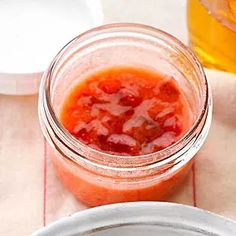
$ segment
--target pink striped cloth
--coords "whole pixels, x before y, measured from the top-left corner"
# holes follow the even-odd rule
[[[55,176],[54,170],[49,159],[47,153],[45,142],[40,129],[37,116],[37,96],[20,97],[4,96],[0,95],[0,234],[9,236],[22,235],[28,235],[40,227],[69,214],[85,209],[86,207],[79,203],[64,187]],[[224,73],[206,70],[208,76],[213,90],[214,106],[214,113],[212,126],[207,141],[199,153],[194,166],[185,182],[173,196],[167,200],[182,203],[202,208],[236,219],[236,203],[235,199],[236,189],[236,153],[236,77],[232,75]]]

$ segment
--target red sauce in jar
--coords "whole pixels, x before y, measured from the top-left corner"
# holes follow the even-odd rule
[[[65,128],[77,139],[87,145],[93,148],[110,154],[135,156],[152,153],[163,149],[173,144],[184,135],[189,128],[190,124],[190,113],[189,105],[177,82],[171,77],[161,75],[153,71],[136,68],[126,67],[115,67],[94,73],[76,86],[65,99],[61,112],[60,119]]]
[[[99,71],[90,75],[74,87],[65,98],[61,109],[60,120],[64,126],[75,138],[94,149],[111,154],[116,158],[116,155],[138,156],[155,152],[163,149],[173,144],[185,134],[192,124],[192,120],[189,105],[179,85],[173,77],[161,75],[153,71],[138,68],[124,67],[115,67]],[[172,193],[177,186],[181,183],[187,174],[192,162],[188,162],[178,169],[168,174],[158,178],[159,173],[157,168],[156,175],[152,174],[149,176],[129,178],[117,176],[107,176],[96,169],[91,169],[65,158],[58,153],[53,151],[51,155],[57,174],[68,189],[82,202],[89,206],[95,206],[118,202],[159,200],[163,200]]]

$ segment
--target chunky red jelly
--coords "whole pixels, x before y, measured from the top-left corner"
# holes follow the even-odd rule
[[[162,75],[150,70],[127,67],[115,67],[99,71],[89,76],[71,90],[69,94],[65,99],[61,112],[60,119],[65,128],[77,139],[90,147],[110,154],[119,155],[129,155],[134,156],[148,154],[161,150],[173,144],[184,135],[190,126],[190,109],[185,97],[178,84],[174,78]]]

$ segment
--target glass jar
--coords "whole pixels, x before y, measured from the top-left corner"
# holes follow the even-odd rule
[[[194,51],[204,66],[217,69],[231,72],[236,73],[236,4],[236,0],[188,0],[187,14],[188,16],[188,22],[189,42],[190,46]]]
[[[50,147],[49,154],[55,167],[57,174],[66,187],[82,202],[89,206],[94,206],[118,202],[158,200],[163,200],[172,193],[177,186],[182,182],[193,162],[193,157],[202,145],[207,135],[210,126],[212,112],[211,95],[207,80],[201,67],[194,55],[180,42],[170,35],[152,27],[136,24],[110,24],[93,29],[75,38],[61,50],[43,76],[39,96],[39,116],[42,129]],[[113,155],[96,150],[82,143],[73,137],[61,124],[59,118],[60,110],[65,97],[71,89],[88,75],[96,71],[109,67],[126,65],[145,68],[149,68],[162,74],[170,76],[179,84],[188,101],[191,111],[192,126],[180,140],[167,148],[157,152],[141,156],[123,156]]]

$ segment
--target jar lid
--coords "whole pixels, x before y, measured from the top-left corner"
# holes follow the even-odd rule
[[[5,94],[22,95],[33,94],[37,93],[42,74],[59,50],[72,39],[79,34],[88,29],[102,24],[103,18],[103,14],[100,0],[62,0],[58,1],[54,0],[42,0],[38,1],[32,0],[23,0],[19,1],[11,0],[4,0],[0,2],[0,27],[1,31],[0,44],[0,93]]]

